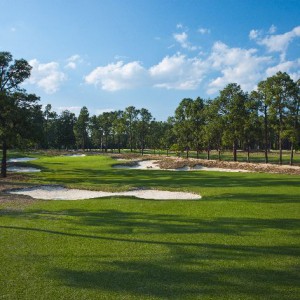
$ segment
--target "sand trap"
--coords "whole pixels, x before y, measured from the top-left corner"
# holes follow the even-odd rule
[[[159,161],[155,160],[146,160],[144,161],[137,161],[137,165],[128,165],[124,164],[124,165],[120,164],[114,165],[113,168],[124,169],[139,169],[143,170],[150,169],[158,170],[177,171],[209,171],[230,172],[249,172],[248,170],[238,169],[229,169],[223,168],[209,167],[205,167],[201,165],[197,165],[191,168],[192,167],[185,166],[180,168],[172,169],[161,169],[158,164]]]
[[[8,166],[7,171],[12,172],[24,173],[27,172],[41,172],[41,170],[36,168],[30,167],[24,167],[12,166],[14,167],[9,167]]]
[[[146,160],[142,161],[137,161],[135,165],[130,165],[122,164],[114,165],[113,168],[124,169],[143,169],[141,170],[150,169],[160,169],[160,167],[155,163],[159,161],[153,160]]]
[[[249,170],[237,169],[220,168],[214,167],[206,167],[201,165],[197,165],[192,168],[188,168],[188,170],[193,171],[198,171],[196,170],[205,171],[213,171],[230,172],[249,172]]]
[[[30,167],[23,167],[15,166],[11,166],[7,168],[7,171],[12,172],[24,173],[25,172],[40,172],[41,170],[36,168]],[[37,158],[23,157],[19,158],[13,158],[8,160],[8,163],[28,162],[29,161],[37,160]]]
[[[25,162],[30,161],[37,160],[37,158],[23,157],[19,158],[13,158],[8,160],[7,162],[12,163],[21,162]]]
[[[61,156],[72,157],[83,157],[87,155],[85,154],[65,154],[67,155],[63,155]]]
[[[67,189],[63,187],[55,186],[41,186],[37,187],[33,187],[29,188],[10,191],[9,193],[14,194],[18,194],[31,196],[33,198],[47,200],[78,200],[96,198],[104,197],[121,196],[133,196],[139,198],[145,199],[164,200],[197,200],[201,199],[201,196],[196,194],[191,193],[179,192],[175,192],[156,190],[137,190],[122,192],[110,192],[94,191],[74,189]]]

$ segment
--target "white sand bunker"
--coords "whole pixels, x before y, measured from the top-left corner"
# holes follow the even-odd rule
[[[139,198],[145,199],[164,200],[197,200],[201,199],[201,196],[196,194],[183,192],[175,192],[156,190],[135,190],[123,192],[110,192],[94,191],[74,189],[68,189],[63,187],[55,186],[40,186],[38,187],[33,187],[29,188],[10,191],[9,193],[14,194],[18,194],[31,196],[33,198],[47,200],[78,200],[96,198],[104,197],[121,196],[133,196]]]
[[[61,156],[72,157],[83,157],[87,155],[85,154],[65,154],[67,155],[63,155]]]
[[[177,171],[209,171],[230,172],[249,172],[248,170],[238,169],[231,169],[212,167],[206,167],[201,165],[197,165],[191,168],[192,167],[185,166],[180,168],[172,169],[161,169],[158,164],[160,162],[157,160],[145,160],[143,161],[139,161],[134,165],[118,164],[113,166],[113,168],[124,169],[139,169],[143,170],[150,169],[158,170]]]
[[[18,166],[9,166],[7,169],[7,171],[12,172],[24,173],[25,172],[40,172],[41,170],[37,168],[30,167]],[[19,158],[13,158],[8,160],[8,163],[13,163],[26,162],[35,160],[38,158],[25,157],[21,157]]]
[[[12,166],[14,167],[9,167],[8,166],[7,171],[12,172],[24,173],[31,172],[41,172],[41,170],[36,168],[30,167],[24,167]]]
[[[141,170],[150,169],[160,169],[160,168],[157,163],[159,161],[153,160],[146,160],[142,161],[137,161],[136,164],[132,165],[120,164],[114,165],[113,168],[124,169],[143,169]]]
[[[32,161],[38,159],[36,158],[26,157],[23,157],[19,158],[13,158],[8,160],[7,162],[11,163],[22,162]]]
[[[170,170],[175,171],[211,171],[228,172],[249,172],[249,170],[237,169],[220,168],[214,167],[207,167],[200,165],[195,165],[194,167],[190,167],[186,166],[181,168],[174,169],[170,169]]]

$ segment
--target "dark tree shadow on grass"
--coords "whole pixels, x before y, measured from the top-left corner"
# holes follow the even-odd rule
[[[298,270],[286,263],[283,269],[276,268],[270,261],[277,259],[281,261],[296,261],[300,254],[300,248],[294,245],[253,245],[246,241],[246,245],[241,244],[247,236],[271,230],[280,230],[287,235],[295,233],[300,227],[300,221],[295,219],[221,218],[206,219],[188,218],[178,215],[159,214],[140,212],[126,212],[118,210],[91,211],[83,209],[69,209],[62,211],[52,211],[38,210],[11,214],[12,218],[36,220],[30,223],[32,227],[0,226],[1,230],[22,231],[29,232],[31,236],[56,236],[62,238],[64,243],[72,244],[74,240],[83,244],[89,240],[89,244],[101,248],[108,244],[116,252],[105,256],[72,254],[73,263],[68,267],[57,267],[50,263],[48,267],[49,272],[45,276],[59,285],[78,289],[117,293],[121,299],[124,293],[138,297],[156,297],[162,299],[200,299],[205,296],[242,299],[247,297],[253,299],[290,299],[295,300],[299,297],[296,292],[300,278]],[[64,229],[64,222],[68,225],[65,229],[55,230],[47,228],[37,228],[33,227],[36,222],[43,219],[54,222],[52,228],[60,224]],[[202,235],[207,233],[218,236],[215,243],[203,242]],[[129,255],[120,255],[122,249],[131,249]],[[136,252],[136,249],[146,249],[146,254],[142,255],[140,250]],[[263,267],[255,262],[265,260]],[[168,250],[162,252],[158,249]]]
[[[268,269],[235,267],[229,268],[217,268],[213,271],[201,266],[197,267],[190,271],[182,265],[179,261],[175,262],[171,265],[162,261],[152,262],[134,261],[124,262],[119,261],[107,263],[98,263],[96,270],[92,271],[85,270],[53,269],[50,273],[50,277],[61,282],[73,288],[95,289],[101,291],[106,291],[117,292],[121,295],[125,292],[133,295],[142,296],[157,297],[163,299],[200,299],[205,296],[216,297],[222,296],[225,299],[233,297],[239,299],[250,297],[260,299],[298,299],[298,295],[288,289],[295,287],[299,281],[300,277],[296,270],[292,271],[283,271]]]

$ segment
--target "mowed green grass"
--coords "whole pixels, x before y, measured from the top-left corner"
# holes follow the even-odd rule
[[[117,162],[108,157],[98,156],[81,157],[42,157],[29,165],[42,167],[43,172],[31,175],[30,182],[42,184],[60,184],[71,187],[104,190],[123,190],[134,187],[144,187],[195,192],[201,194],[203,198],[197,201],[155,201],[130,198],[109,198],[75,201],[35,201],[31,203],[2,203],[0,213],[0,299],[295,299],[299,299],[300,209],[300,176],[242,173],[198,172],[175,172],[169,171],[112,169],[111,165]]]

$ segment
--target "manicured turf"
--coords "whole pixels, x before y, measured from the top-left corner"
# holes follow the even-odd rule
[[[103,190],[123,190],[132,187],[145,187],[196,192],[202,195],[204,199],[197,201],[154,201],[129,198],[112,198],[76,201],[35,201],[31,203],[2,203],[0,213],[0,297],[4,299],[295,299],[299,299],[300,274],[299,270],[300,198],[300,176],[241,173],[197,172],[173,172],[169,171],[112,169],[113,160],[107,157],[90,156],[84,157],[46,157],[30,163],[30,165],[43,167],[43,173],[32,175],[31,182],[61,184],[69,186]]]

